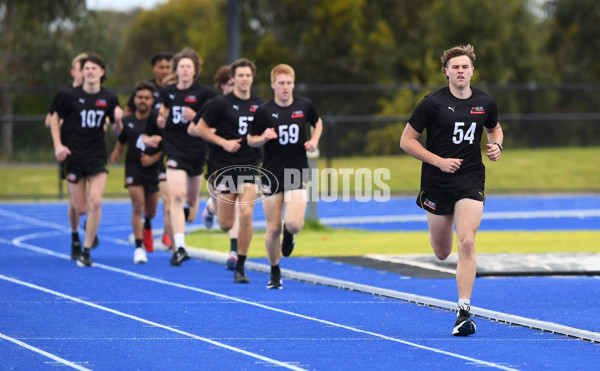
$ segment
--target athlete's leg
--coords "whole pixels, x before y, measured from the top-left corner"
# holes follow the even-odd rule
[[[143,222],[142,217],[144,210],[144,191],[143,186],[129,186],[128,189],[132,205],[132,212],[131,221],[134,237],[137,240],[141,240],[143,236]]]
[[[155,217],[157,210],[158,203],[159,199],[159,192],[150,192],[144,189],[144,217],[151,219]]]
[[[454,214],[456,226],[458,251],[459,257],[456,276],[458,289],[459,299],[470,299],[476,274],[476,260],[475,239],[476,233],[481,223],[483,208],[483,202],[467,198],[456,201]]]
[[[277,265],[279,264],[281,249],[281,241],[280,239],[282,227],[282,213],[284,198],[284,193],[279,193],[265,199],[263,203],[263,207],[266,220],[265,244],[268,257],[271,266]]]
[[[80,214],[79,214],[70,198],[69,200],[68,211],[68,218],[70,227],[72,231],[77,231],[79,230],[80,220]],[[84,189],[85,187],[85,181],[83,181],[84,185]],[[85,188],[84,190],[84,195],[85,193]],[[87,209],[87,204],[86,207]]]
[[[167,181],[160,181],[159,186],[161,191],[163,202],[163,216],[164,230],[171,244],[171,247],[175,252],[176,248],[173,242],[174,240],[172,224],[171,217],[171,202],[169,188]]]
[[[77,218],[87,214],[88,210],[87,196],[86,189],[86,179],[84,178],[78,181],[77,183],[67,182],[67,188],[69,196],[69,207],[73,207],[73,211],[77,216]]]
[[[177,235],[183,236],[185,232],[185,217],[183,209],[185,200],[187,193],[187,174],[184,170],[168,168],[167,171],[167,180],[170,196],[171,203],[170,204],[170,212],[174,238]],[[176,245],[177,241],[173,241],[173,245]],[[176,248],[185,246],[174,246]]]
[[[235,214],[235,209],[236,199],[238,195],[234,193],[227,194],[220,194],[217,198],[217,217],[220,227],[223,231],[227,231],[231,230],[234,224]]]
[[[239,230],[239,201],[236,201],[234,208],[234,212],[233,221],[234,219],[233,225],[231,228],[228,232],[230,239],[236,239],[238,238]]]
[[[189,214],[187,218],[186,222],[193,222],[198,214],[199,204],[198,200],[203,178],[202,175],[192,177],[188,177],[187,183],[187,187],[186,202],[189,208]]]
[[[107,176],[107,172],[101,172],[96,174],[92,175],[87,178],[89,185],[89,199],[88,204],[89,214],[87,219],[85,240],[83,245],[85,249],[91,247],[96,236],[101,218],[103,197],[105,190]]]
[[[239,221],[238,244],[238,254],[247,256],[247,255],[253,232],[253,225],[252,221],[254,208],[256,199],[256,185],[253,183],[246,183],[242,185],[242,193],[238,194],[239,206],[239,212],[238,217]],[[231,205],[235,207],[235,204]]]
[[[454,226],[453,224],[454,220],[452,215],[437,215],[427,212],[427,217],[429,229],[429,239],[435,255],[439,260],[445,260],[450,254],[452,250],[453,240],[453,230]]]
[[[302,229],[304,225],[304,219],[307,206],[307,191],[304,189],[297,189],[295,190],[286,191],[284,196],[285,204],[284,224],[285,224],[287,230],[293,234],[299,233]]]

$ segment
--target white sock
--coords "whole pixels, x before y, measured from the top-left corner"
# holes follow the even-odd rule
[[[468,313],[470,310],[470,299],[459,299],[458,304],[459,309],[462,309],[467,311]]]
[[[177,248],[181,247],[185,248],[186,247],[184,233],[175,233],[174,236],[174,241],[175,245]]]

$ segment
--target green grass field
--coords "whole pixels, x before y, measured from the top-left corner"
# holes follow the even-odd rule
[[[510,193],[567,193],[600,192],[600,147],[586,148],[561,148],[511,151],[508,147],[503,153],[501,161],[494,163],[484,159],[487,169],[487,194]],[[297,248],[293,256],[328,256],[341,255],[430,253],[427,232],[369,232],[353,230],[308,227],[297,236]],[[478,232],[477,251],[483,253],[585,252],[600,253],[600,231],[554,232],[486,232]],[[55,164],[43,165],[0,165],[0,199],[9,200],[16,199],[56,199],[58,192],[57,168]],[[364,168],[370,169],[388,168],[391,176],[386,182],[392,193],[416,195],[419,187],[420,162],[408,156],[338,158],[333,159],[330,166],[336,169],[349,168],[353,169]],[[227,234],[217,231],[200,231],[187,236],[188,245],[226,252],[230,248]],[[109,165],[109,173],[106,190],[106,197],[128,197],[124,186],[124,171],[122,165]],[[251,245],[250,257],[265,257],[264,234],[260,231],[256,231]],[[319,165],[321,169],[329,165],[325,159],[319,159]]]
[[[500,161],[493,163],[484,158],[487,171],[487,193],[515,193],[519,192],[534,193],[561,192],[600,192],[600,147],[578,148],[559,148],[528,150],[522,149],[511,151],[508,145]],[[15,194],[30,198],[55,198],[58,193],[57,167],[54,163],[44,165],[0,165],[0,198],[12,198]],[[335,169],[349,168],[353,169],[364,168],[371,169],[384,168],[390,170],[390,179],[385,181],[393,194],[415,194],[420,186],[420,162],[406,155],[397,156],[336,158],[331,161],[331,167]],[[107,196],[128,197],[124,185],[124,172],[122,164],[110,165],[106,191]],[[319,159],[319,168],[323,169],[329,164],[325,159]],[[354,178],[350,177],[350,186],[354,187]],[[342,181],[340,176],[338,190]]]
[[[323,230],[305,229],[296,236],[296,247],[293,256],[344,256],[374,254],[431,254],[427,232],[371,232],[365,231],[327,228]],[[571,252],[600,253],[600,231],[584,231],[504,232],[480,231],[477,235],[477,253],[526,253]],[[208,231],[198,231],[189,235],[186,239],[187,245],[223,252],[229,252],[229,239],[227,233]],[[263,231],[255,231],[250,247],[249,257],[266,257]]]

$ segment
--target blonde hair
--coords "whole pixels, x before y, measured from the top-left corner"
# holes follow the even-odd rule
[[[291,75],[293,80],[295,80],[295,74],[294,69],[290,66],[286,64],[279,64],[274,67],[271,71],[271,82],[275,82],[277,76],[281,74]]]
[[[88,54],[86,53],[79,53],[72,61],[72,67],[73,69],[76,68],[76,65],[79,65],[79,68],[82,68],[81,62],[88,57]]]

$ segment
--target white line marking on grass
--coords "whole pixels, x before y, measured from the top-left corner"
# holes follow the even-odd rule
[[[143,318],[129,314],[103,306],[65,294],[40,286],[6,276],[0,274],[0,279],[24,286],[56,296],[66,299],[123,317],[144,323],[151,326],[161,328],[173,332],[220,347],[261,360],[271,364],[287,368],[293,370],[304,370],[304,369],[270,358],[219,342],[171,327],[147,320]],[[52,359],[59,360],[54,358]]]
[[[457,270],[448,268],[442,267],[437,266],[437,265],[424,262],[420,262],[387,255],[373,254],[369,254],[364,257],[380,261],[395,263],[413,266],[425,269],[438,271],[455,275]]]
[[[520,211],[498,212],[483,212],[482,220],[505,220],[528,219],[559,218],[577,218],[582,219],[587,218],[600,217],[600,210],[596,209],[584,209],[580,210],[557,210],[535,211]],[[427,220],[425,214],[408,214],[404,215],[384,215],[348,217],[323,217],[318,220],[323,224],[328,225],[366,224],[391,223],[426,222]]]
[[[89,369],[67,360],[30,345],[16,339],[0,333],[0,338],[4,339],[32,351],[47,357],[66,366],[71,367],[75,369],[84,371]]]
[[[236,302],[253,306],[267,310],[300,318],[334,327],[368,335],[386,340],[395,342],[440,354],[487,366],[504,370],[516,370],[513,368],[507,367],[499,364],[478,359],[407,341],[341,324],[293,312],[238,298],[202,289],[157,278],[94,262],[94,267],[118,273],[132,277],[200,293]],[[65,254],[58,254],[52,251],[42,248],[21,242],[27,239],[27,236],[23,236],[13,240],[16,246],[55,256],[61,255],[67,257]],[[145,323],[153,323],[149,321],[88,302],[75,298],[67,297],[72,300],[130,318],[137,319]],[[188,334],[188,333],[165,326],[156,324],[159,327],[183,334]],[[199,338],[200,340],[211,342],[208,338]],[[53,290],[43,289],[43,291],[50,292]],[[287,367],[292,367],[285,363],[281,363]],[[190,333],[188,336],[197,336]],[[1,275],[0,278],[6,277]],[[217,344],[221,343],[213,342]]]

